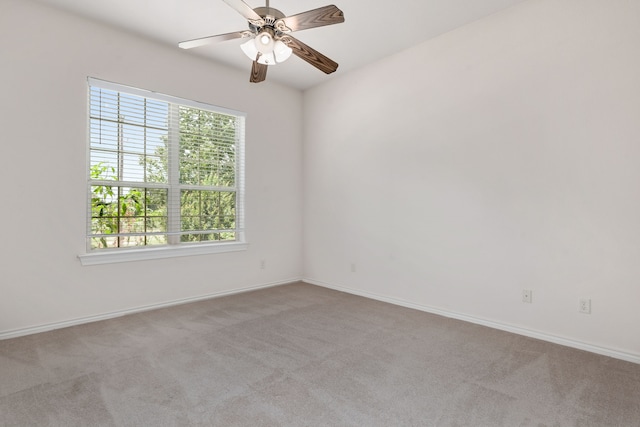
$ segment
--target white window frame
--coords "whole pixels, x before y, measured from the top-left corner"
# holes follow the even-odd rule
[[[92,250],[88,242],[85,254],[78,255],[82,265],[92,265],[166,258],[238,251],[242,251],[248,248],[244,227],[244,121],[246,113],[195,101],[149,91],[89,77],[87,87],[89,100],[91,87],[96,87],[169,103],[169,104],[186,106],[208,111],[231,115],[241,118],[241,125],[242,129],[237,144],[235,180],[236,196],[236,241],[207,242],[183,244],[171,244],[159,246],[143,246],[131,248],[119,248]],[[91,192],[91,179],[89,171],[91,163],[89,127],[89,120],[87,120],[87,198],[84,202],[90,204]],[[91,207],[87,211],[87,241],[91,228]],[[90,117],[89,105],[86,114]]]

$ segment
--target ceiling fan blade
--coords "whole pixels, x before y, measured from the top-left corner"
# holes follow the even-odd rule
[[[267,73],[268,65],[262,64],[254,60],[251,71],[250,82],[255,83],[263,82],[266,78]]]
[[[228,33],[206,37],[185,41],[179,43],[178,46],[183,49],[189,49],[205,45],[212,44],[234,39],[239,38],[245,37],[251,34],[250,32],[246,31],[240,31],[238,32]]]
[[[261,27],[265,25],[265,23],[261,16],[256,13],[251,7],[242,0],[222,0],[247,19],[251,23]]]
[[[290,32],[303,30],[322,26],[335,24],[344,22],[344,15],[342,11],[334,5],[327,6],[305,12],[280,19],[275,24],[276,29],[283,32]]]
[[[327,74],[335,72],[338,67],[338,63],[337,63],[309,46],[289,35],[281,36],[281,39],[286,45],[292,49],[292,53]]]

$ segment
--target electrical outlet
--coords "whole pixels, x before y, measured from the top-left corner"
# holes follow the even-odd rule
[[[522,301],[525,303],[532,303],[532,290],[528,290],[524,289],[522,293]]]
[[[266,269],[266,260],[261,260],[260,264],[260,268],[262,269]]]
[[[585,314],[591,314],[591,300],[587,298],[581,298],[579,302],[579,312]]]
[[[351,263],[350,268],[351,272],[354,273],[356,272],[356,265],[355,263]]]

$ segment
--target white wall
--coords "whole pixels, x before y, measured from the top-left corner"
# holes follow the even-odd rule
[[[2,227],[2,254],[0,258],[0,337],[12,336],[40,326],[175,300],[294,280],[301,277],[301,93],[269,82],[258,85],[248,83],[250,63],[245,72],[238,72],[188,55],[177,48],[157,44],[24,0],[0,0],[0,125],[2,201],[0,220]],[[247,112],[246,161],[246,216],[249,250],[243,252],[85,267],[81,266],[77,256],[85,251],[87,103],[87,76],[94,77]],[[263,131],[286,127],[287,132],[277,136]],[[269,100],[273,109],[262,109],[264,100]],[[260,270],[261,259],[266,260],[267,269]]]
[[[639,310],[640,292],[640,203],[638,187],[640,180],[640,56],[640,2],[619,0],[531,0],[355,72],[346,74],[304,94],[268,82],[249,85],[248,71],[240,73],[179,51],[23,0],[0,0],[0,128],[2,197],[3,250],[0,259],[0,339],[62,322],[156,304],[291,280],[303,275],[312,282],[520,330],[564,338],[640,358]],[[247,221],[250,250],[243,252],[82,268],[76,256],[84,251],[85,217],[86,76],[91,76],[248,112],[247,129]],[[576,313],[580,296],[593,299],[592,315]],[[263,130],[282,126],[290,130],[281,136],[262,135]],[[533,289],[534,304],[521,303],[521,289]],[[265,111],[257,100],[270,99],[274,109]],[[267,269],[260,270],[261,259],[267,259]],[[304,215],[300,212],[304,188]],[[300,243],[304,220],[304,246]]]
[[[540,336],[609,351],[640,362],[640,190],[640,2],[621,0],[531,0],[357,71],[343,76],[305,93],[304,166],[304,273],[308,281]],[[578,314],[580,297],[592,298],[592,315]],[[533,304],[521,303],[522,289],[533,289]]]

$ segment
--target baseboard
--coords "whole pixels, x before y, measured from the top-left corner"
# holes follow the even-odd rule
[[[83,317],[57,322],[39,325],[25,328],[21,328],[0,332],[0,340],[14,338],[53,330],[88,323],[115,318],[127,315],[194,302],[238,294],[282,285],[299,281],[302,278],[291,278],[291,279],[275,282],[250,286],[236,289],[169,301],[110,312],[92,316]]]
[[[433,307],[414,303],[401,299],[359,290],[347,287],[327,283],[309,278],[304,278],[303,282],[339,291],[397,305],[472,323],[529,337],[610,357],[634,363],[640,364],[640,355],[624,352],[617,350],[598,346],[546,333],[506,324]]]

